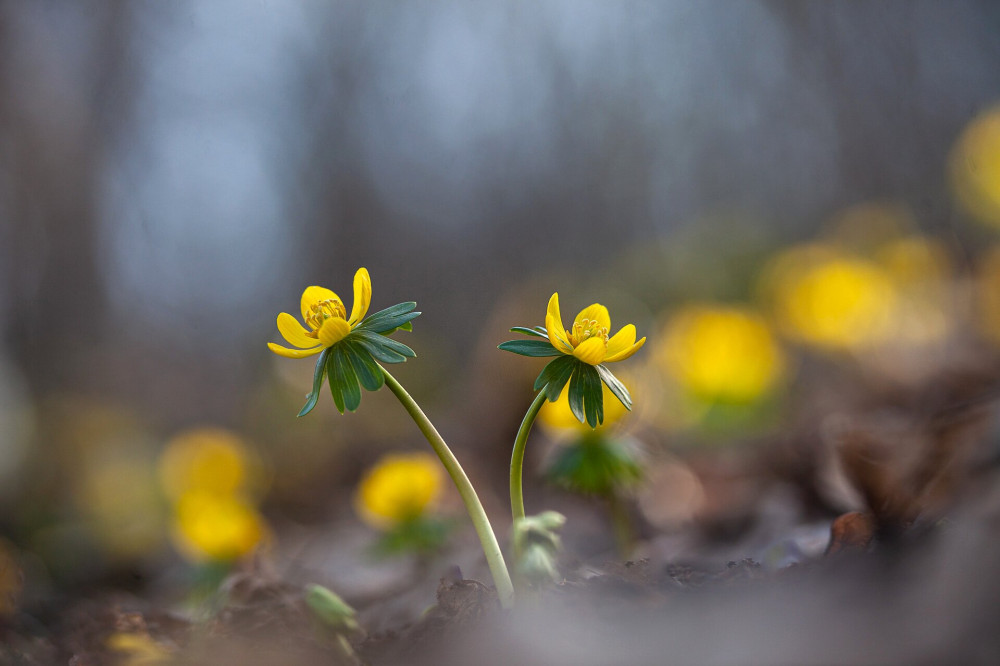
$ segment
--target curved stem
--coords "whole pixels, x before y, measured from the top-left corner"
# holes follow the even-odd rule
[[[525,518],[522,477],[523,462],[527,439],[534,421],[545,400],[544,386],[537,395],[526,413],[516,436],[511,460],[510,479],[510,495],[512,515],[515,522],[520,518]]]
[[[620,556],[624,559],[628,559],[631,555],[634,545],[633,528],[626,508],[617,491],[611,490],[607,497],[609,505],[616,543]]]
[[[513,586],[500,547],[485,511],[471,483],[457,459],[436,429],[415,401],[390,373],[383,368],[385,383],[399,400],[415,422],[441,461],[455,485],[468,512],[479,538],[496,587],[501,604],[505,608],[513,607],[514,593]]]

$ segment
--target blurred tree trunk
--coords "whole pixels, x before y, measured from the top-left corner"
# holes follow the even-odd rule
[[[104,152],[114,134],[122,105],[128,100],[124,77],[129,17],[126,3],[116,2],[79,9],[92,29],[66,28],[66,18],[33,3],[9,3],[0,12],[0,186],[4,189],[3,230],[6,257],[0,270],[8,293],[5,333],[8,344],[35,393],[86,381],[79,353],[104,336],[107,308],[99,243],[100,190]]]

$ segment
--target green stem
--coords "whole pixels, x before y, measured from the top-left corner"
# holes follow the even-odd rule
[[[527,439],[534,421],[545,400],[544,386],[537,395],[526,413],[516,436],[511,460],[510,479],[510,495],[512,515],[515,522],[520,518],[525,518],[522,478],[523,474],[523,462]]]
[[[390,373],[383,368],[386,384],[395,395],[413,419],[441,461],[456,486],[469,514],[479,538],[496,587],[501,604],[505,608],[512,608],[514,599],[514,589],[499,544],[483,507],[471,483],[459,462],[436,429],[415,401]]]
[[[616,543],[620,556],[625,559],[630,558],[634,545],[633,529],[627,510],[621,498],[615,490],[611,490],[607,498],[608,500]]]

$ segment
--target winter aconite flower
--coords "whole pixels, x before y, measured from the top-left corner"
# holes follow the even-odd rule
[[[374,467],[367,472],[357,489],[355,497],[355,508],[365,522],[379,529],[387,529],[404,522],[412,520],[424,514],[441,493],[445,479],[439,463],[433,456],[423,453],[397,453],[384,455]]]
[[[407,346],[386,336],[397,329],[412,330],[411,321],[421,313],[414,312],[415,302],[401,303],[366,317],[371,300],[372,290],[370,277],[366,268],[359,268],[354,277],[354,301],[349,315],[342,299],[334,292],[324,287],[308,286],[301,296],[301,312],[305,327],[291,315],[283,312],[277,316],[277,326],[284,339],[300,349],[292,349],[268,342],[269,349],[279,355],[291,358],[301,358],[319,354],[312,389],[299,417],[311,411],[316,404],[324,377],[328,377],[335,404],[340,412],[357,410],[361,400],[361,386],[370,391],[378,390],[384,384],[384,373],[378,362],[399,363],[416,354]]]
[[[569,354],[590,365],[594,366],[607,362],[614,362],[627,359],[646,343],[644,337],[636,343],[636,330],[634,325],[628,324],[612,337],[608,338],[611,325],[610,316],[606,307],[595,303],[581,311],[574,320],[571,329],[564,329],[558,301],[558,293],[554,293],[548,303],[546,318],[547,337],[554,348],[564,354]]]
[[[1000,107],[994,107],[977,116],[964,130],[952,150],[950,161],[950,173],[952,186],[958,200],[964,209],[981,222],[995,227],[1000,226]]]
[[[191,491],[184,494],[176,503],[173,536],[175,545],[184,557],[193,561],[231,562],[252,552],[269,533],[264,520],[250,501],[238,495],[218,495],[203,491]]]
[[[433,509],[444,488],[446,478],[438,461],[432,455],[422,452],[386,454],[366,473],[355,493],[355,510],[367,524],[382,532],[375,546],[375,552],[382,555],[394,555],[404,553],[431,555],[439,551],[449,537],[451,522],[436,514]]]
[[[702,304],[686,306],[674,314],[666,326],[655,354],[663,369],[689,393],[707,403],[750,404],[760,399],[774,389],[782,378],[786,367],[785,356],[765,319],[750,309],[734,306]]]
[[[535,382],[535,390],[544,390],[547,399],[552,402],[557,401],[564,386],[569,382],[569,402],[571,410],[579,421],[588,423],[592,428],[604,422],[602,381],[627,409],[631,409],[631,399],[625,387],[604,364],[628,359],[647,341],[645,337],[637,341],[635,325],[628,324],[612,336],[610,316],[606,307],[596,303],[584,308],[577,316],[568,330],[563,325],[557,292],[549,300],[544,327],[515,327],[510,330],[545,339],[508,341],[500,345],[500,349],[526,356],[544,357],[559,356],[545,367]]]
[[[765,273],[762,286],[765,296],[772,302],[776,320],[788,336],[811,346],[832,350],[859,350],[877,345],[891,336],[894,316],[898,306],[898,293],[890,274],[876,262],[833,245],[811,244],[788,248],[772,261]]]

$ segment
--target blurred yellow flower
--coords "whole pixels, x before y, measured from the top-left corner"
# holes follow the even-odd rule
[[[377,529],[387,529],[421,516],[433,504],[440,494],[444,480],[439,461],[428,453],[397,453],[384,455],[368,472],[359,484],[355,496],[355,509],[361,518]]]
[[[114,662],[123,666],[153,666],[170,663],[172,655],[165,647],[152,639],[148,634],[119,631],[110,635],[106,640],[106,645],[108,649],[117,654],[120,659]]]
[[[994,226],[1000,226],[1000,105],[986,111],[973,120],[964,130],[952,150],[949,167],[952,187],[960,204],[979,221]]]
[[[702,399],[739,403],[752,402],[771,390],[782,376],[786,365],[785,357],[769,327],[761,316],[744,308],[709,305],[695,305],[680,310],[669,321],[658,348],[657,358],[666,372],[691,394]]]
[[[562,390],[557,401],[553,402],[547,402],[541,407],[538,416],[544,426],[555,434],[566,433],[592,433],[595,429],[584,423],[580,422],[572,412],[569,402],[569,385],[567,384]],[[602,383],[604,406],[604,418],[603,425],[598,425],[595,430],[600,430],[620,421],[629,412],[621,402],[615,398],[609,388]],[[631,387],[626,384],[626,388],[632,391]]]
[[[323,287],[311,286],[305,289],[301,298],[301,315],[308,328],[303,327],[292,315],[283,312],[277,316],[277,326],[284,339],[299,349],[291,349],[272,343],[268,343],[269,349],[278,355],[291,358],[301,358],[316,354],[342,340],[364,319],[370,304],[372,292],[370,276],[366,268],[362,267],[355,273],[353,286],[354,300],[349,319],[343,302],[336,293]]]
[[[566,330],[563,324],[559,308],[558,293],[553,293],[548,304],[546,318],[546,329],[549,340],[555,349],[565,355],[571,355],[583,362],[594,366],[604,363],[615,362],[627,359],[640,349],[646,341],[645,336],[636,342],[636,327],[629,323],[613,336],[609,336],[611,325],[609,313],[606,307],[595,303],[582,310],[574,320],[570,330]]]
[[[195,491],[219,495],[227,495],[246,490],[254,480],[250,478],[254,473],[252,458],[242,439],[234,433],[220,428],[206,427],[186,431],[176,436],[169,442],[160,459],[159,470],[161,484],[166,494],[175,501],[187,493]]]
[[[181,554],[193,561],[230,562],[252,552],[265,536],[266,528],[263,519],[250,502],[237,495],[221,495],[198,490],[190,490],[180,497],[175,507],[174,538],[175,544]]]
[[[862,257],[845,253],[831,246],[809,245],[792,248],[779,256],[765,273],[764,286],[773,303],[777,320],[788,335],[805,343],[828,349],[855,349],[883,341],[890,332],[897,294],[891,276],[876,263]]]

